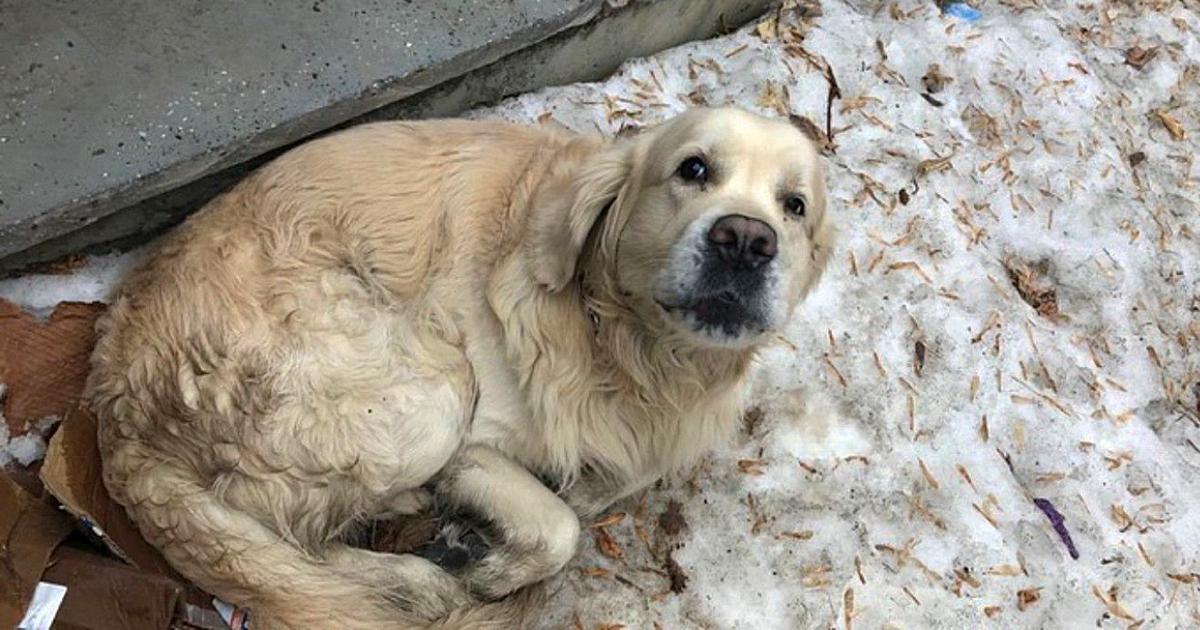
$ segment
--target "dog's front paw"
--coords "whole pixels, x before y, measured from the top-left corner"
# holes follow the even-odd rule
[[[471,565],[479,562],[487,556],[491,546],[487,540],[476,530],[462,523],[452,522],[443,525],[433,540],[415,550],[415,554],[433,562],[449,572],[459,573]]]

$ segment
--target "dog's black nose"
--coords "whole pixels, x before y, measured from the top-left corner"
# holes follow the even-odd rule
[[[740,215],[728,215],[716,220],[708,234],[708,241],[725,263],[741,265],[754,269],[772,260],[778,252],[777,235],[773,228],[763,221]]]

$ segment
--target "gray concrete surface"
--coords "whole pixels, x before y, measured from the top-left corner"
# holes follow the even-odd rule
[[[0,78],[3,82],[0,119],[1,256],[94,219],[98,208],[131,203],[169,187],[435,85],[592,17],[603,4],[598,0],[555,0],[440,2],[401,0],[207,1],[117,0],[0,0]]]
[[[189,4],[103,0],[91,3],[0,0],[0,77],[5,78],[0,113],[0,272],[87,248],[131,244],[165,228],[281,148],[329,128],[369,119],[450,115],[474,105],[542,86],[602,78],[623,61],[744,23],[766,10],[771,0],[498,1],[489,3],[321,1],[311,4],[213,2]]]

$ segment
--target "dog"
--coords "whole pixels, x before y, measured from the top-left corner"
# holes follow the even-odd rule
[[[691,110],[630,137],[610,140],[506,123],[455,120],[374,123],[342,131],[292,149],[211,202],[173,231],[124,279],[101,321],[85,396],[97,416],[105,485],[146,537],[185,578],[227,600],[249,608],[255,628],[515,627],[524,609],[511,594],[559,572],[576,551],[582,520],[698,458],[735,431],[750,366],[757,350],[771,342],[826,266],[835,228],[827,214],[823,166],[814,142],[793,124],[732,108]],[[346,534],[366,520],[422,511],[434,506],[477,516],[497,541],[482,559],[451,571],[418,555],[377,553],[347,545]]]

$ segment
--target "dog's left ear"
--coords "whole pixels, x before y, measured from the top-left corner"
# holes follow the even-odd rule
[[[548,174],[545,186],[535,197],[530,224],[532,240],[533,266],[532,272],[536,281],[554,293],[561,290],[575,277],[577,263],[593,227],[611,206],[618,206],[633,168],[633,141],[618,140],[573,163]]]

